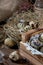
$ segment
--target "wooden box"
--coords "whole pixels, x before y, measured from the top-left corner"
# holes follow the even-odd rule
[[[27,43],[24,43],[28,40],[27,36],[28,37],[33,34],[31,33],[34,31],[29,32],[28,30],[28,32],[23,35],[25,36],[22,36],[22,41],[20,43],[20,54],[27,59],[31,61],[30,62],[34,65],[43,65],[43,56],[39,55],[34,55],[30,52],[32,51],[27,50],[25,44]],[[43,29],[38,30],[36,31],[35,29],[34,34],[38,33],[43,32]],[[27,35],[27,33],[28,33],[28,34]]]
[[[43,57],[39,55],[32,55],[31,51],[28,51],[23,43],[24,42],[20,42],[20,54],[27,59],[34,65],[43,65]]]

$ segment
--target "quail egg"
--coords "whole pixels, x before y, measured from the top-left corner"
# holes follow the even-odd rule
[[[15,43],[11,38],[7,38],[6,40],[5,38],[4,44],[10,47],[12,47],[16,44]]]
[[[13,51],[15,52],[12,52],[9,56],[10,59],[14,61],[20,60],[19,59],[20,57],[18,51]]]
[[[39,39],[42,43],[43,41],[43,33],[39,36]]]

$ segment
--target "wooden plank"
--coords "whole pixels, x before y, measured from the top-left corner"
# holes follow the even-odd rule
[[[33,65],[43,65],[43,64],[42,64],[30,55],[25,52],[22,50],[20,50],[20,54],[24,57],[28,59]]]

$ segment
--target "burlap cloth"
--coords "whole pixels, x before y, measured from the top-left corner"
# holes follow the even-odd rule
[[[28,2],[28,0],[0,0],[0,21],[2,21],[9,17],[13,14],[13,12],[17,10],[18,6],[19,4],[19,6],[24,2]]]

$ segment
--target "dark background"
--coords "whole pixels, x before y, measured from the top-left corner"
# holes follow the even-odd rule
[[[34,4],[36,0],[27,0],[29,1],[33,4]]]
[[[5,20],[1,22],[0,21],[0,25],[7,23],[5,22],[7,20]],[[29,1],[33,4],[34,4],[36,0],[27,0]]]

